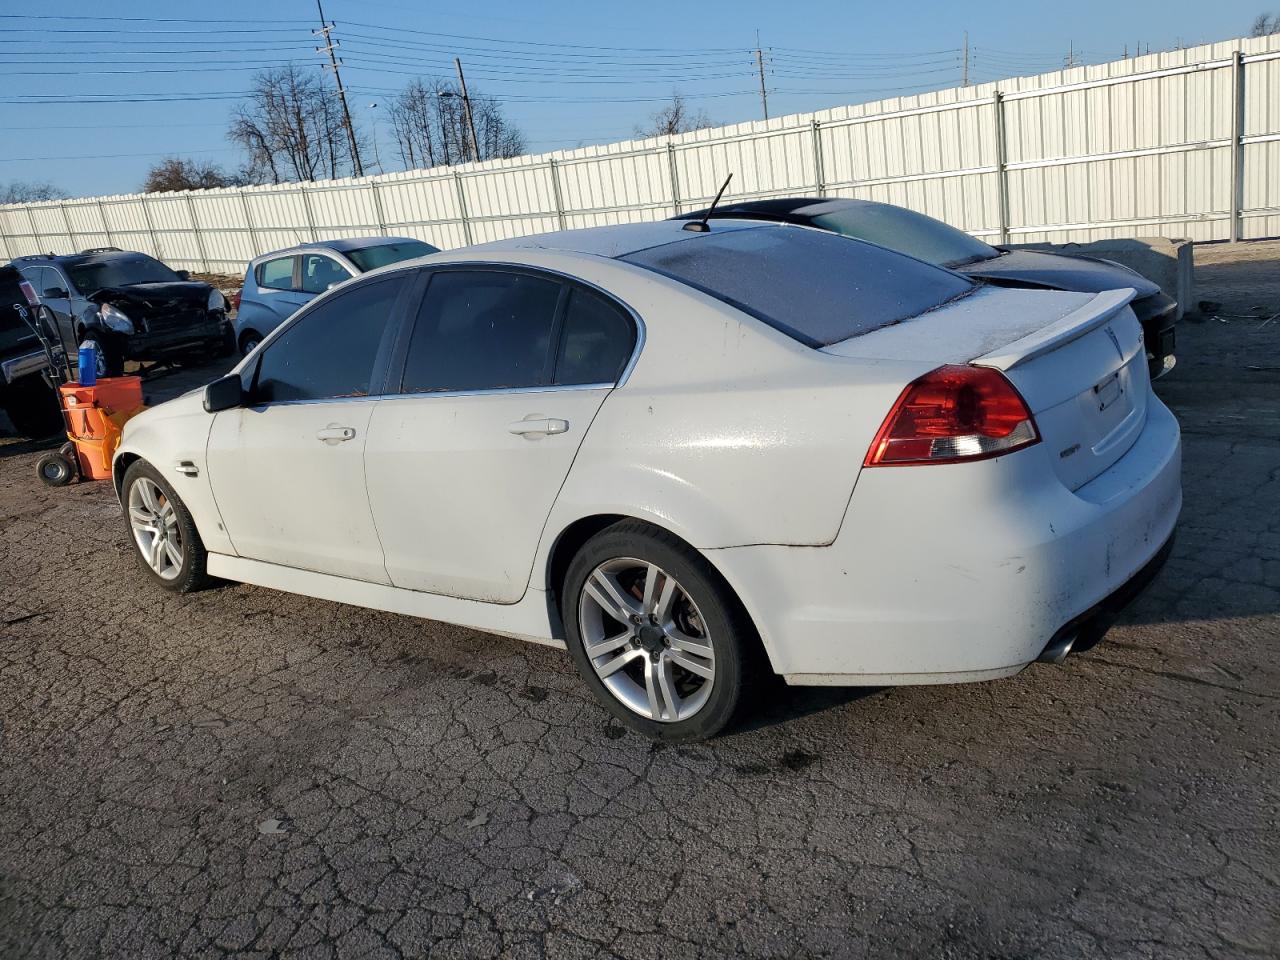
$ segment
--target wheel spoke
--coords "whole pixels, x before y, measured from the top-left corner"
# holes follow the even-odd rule
[[[626,596],[613,578],[602,570],[596,570],[586,585],[587,591],[599,606],[610,616],[622,623],[628,623],[632,616],[639,615],[641,611],[636,605],[634,600]]]
[[[158,573],[162,572],[164,564],[163,559],[164,555],[162,538],[158,536],[154,536],[149,546],[149,552],[148,559],[151,567]]]
[[[664,624],[669,622],[677,588],[676,580],[669,575],[665,577],[661,592],[652,611],[659,623]]]
[[[659,568],[650,562],[647,566],[644,583],[642,605],[642,613],[651,615],[654,611],[654,604],[657,591],[657,585],[659,578],[662,574]]]
[[[602,664],[593,664],[598,676],[602,679],[609,677],[638,657],[643,655],[643,651],[635,650],[627,650]]]
[[[183,560],[181,553],[171,540],[164,540],[164,550],[170,562],[176,567],[181,568]]]
[[[160,507],[155,496],[155,489],[152,483],[148,480],[140,479],[135,487],[139,491],[144,507],[154,515],[158,515],[160,511]]]
[[[673,663],[694,674],[705,679],[712,679],[714,675],[714,667],[707,663],[673,648],[669,653],[670,658]]]
[[[645,679],[646,687],[652,718],[656,720],[675,719],[677,714],[673,679],[669,660],[665,656],[656,662],[646,659]]]
[[[709,661],[714,659],[714,648],[703,639],[692,637],[678,630],[668,630],[668,636],[673,648],[683,652]]]
[[[611,637],[607,637],[595,642],[585,643],[585,649],[589,657],[595,658],[614,651],[628,644],[634,634],[629,628]]]
[[[130,506],[129,511],[129,515],[132,522],[140,529],[152,529],[155,520],[154,515],[144,508],[136,506]]]

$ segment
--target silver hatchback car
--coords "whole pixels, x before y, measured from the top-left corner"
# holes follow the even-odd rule
[[[303,243],[294,247],[262,255],[249,262],[239,299],[234,325],[237,343],[242,354],[247,354],[272,330],[308,302],[335,285],[373,269],[439,252],[439,248],[413,238],[374,236]]]

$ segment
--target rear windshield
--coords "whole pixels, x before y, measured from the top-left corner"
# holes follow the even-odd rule
[[[758,228],[716,232],[635,252],[620,258],[690,285],[757,318],[809,346],[820,347],[861,335],[925,312],[969,291],[974,284],[957,275],[884,248],[820,231],[798,227],[763,226]]]
[[[813,225],[850,237],[879,244],[928,262],[953,268],[999,256],[998,250],[960,230],[938,220],[908,209],[880,203],[859,203],[812,217]]]
[[[374,269],[405,260],[426,256],[433,253],[439,252],[437,248],[424,242],[410,240],[360,248],[347,251],[346,255],[358,268],[361,272],[368,272]]]

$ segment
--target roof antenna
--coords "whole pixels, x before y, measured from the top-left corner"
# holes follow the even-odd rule
[[[707,222],[712,215],[730,181],[733,175],[731,172],[722,185],[713,202],[700,221],[690,221],[684,224],[682,228],[684,230],[702,233],[709,232],[710,228]]]

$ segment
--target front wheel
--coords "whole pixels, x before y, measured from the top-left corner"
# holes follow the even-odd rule
[[[744,611],[728,586],[704,558],[672,535],[634,520],[612,525],[587,542],[574,559],[565,578],[562,603],[569,649],[580,673],[604,706],[625,725],[655,739],[673,741],[712,738],[733,718],[748,685],[759,671],[758,640]]]
[[[126,524],[131,539],[135,545],[139,562],[150,579],[164,589],[184,594],[205,587],[209,581],[206,571],[206,551],[188,509],[161,474],[147,462],[140,460],[132,464],[125,473],[122,490]]]

